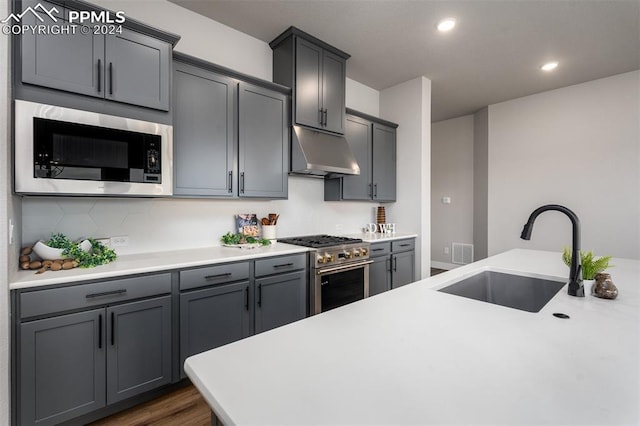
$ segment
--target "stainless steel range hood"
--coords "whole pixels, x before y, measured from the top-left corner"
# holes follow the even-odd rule
[[[319,176],[324,176],[328,174],[341,174],[360,175],[360,169],[347,141],[343,136],[327,134],[299,126],[293,126],[291,146],[291,173]]]

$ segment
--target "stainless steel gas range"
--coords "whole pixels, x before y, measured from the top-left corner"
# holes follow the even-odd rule
[[[278,241],[284,243],[308,247],[313,249],[309,254],[310,274],[309,278],[310,290],[309,294],[310,314],[314,315],[364,298],[369,296],[369,266],[373,261],[369,260],[369,253],[370,245],[360,239],[326,235],[312,235],[308,236],[280,239]]]

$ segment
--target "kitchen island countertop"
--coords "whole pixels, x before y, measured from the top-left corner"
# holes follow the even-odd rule
[[[391,424],[592,425],[640,424],[640,260],[613,259],[612,277],[620,292],[616,300],[570,297],[565,286],[536,314],[434,291],[462,277],[487,269],[548,277],[565,277],[569,274],[558,253],[517,249],[264,333],[187,358],[184,369],[218,417],[225,425],[240,424]],[[551,314],[559,312],[569,315],[570,319],[558,319]]]
[[[48,271],[42,274],[37,274],[33,271],[20,271],[15,275],[10,283],[10,290],[58,284],[64,284],[99,279],[114,278],[127,275],[146,273],[153,273],[171,270],[202,266],[268,257],[308,252],[308,248],[280,243],[276,243],[270,246],[248,249],[220,246],[200,248],[125,255],[120,256],[113,262],[93,268],[77,268],[65,271]]]

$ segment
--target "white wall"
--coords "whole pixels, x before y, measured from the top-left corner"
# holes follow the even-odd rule
[[[473,149],[474,162],[473,167],[473,228],[474,260],[479,260],[488,257],[488,142],[488,108],[484,108],[473,115],[474,122],[473,127],[474,134]]]
[[[489,106],[488,220],[489,255],[516,247],[522,247],[558,251],[571,244],[571,227],[567,218],[559,213],[549,211],[538,218],[530,242],[519,239],[522,228],[532,210],[544,204],[555,203],[567,206],[579,216],[582,226],[582,248],[595,251],[596,255],[612,255],[617,257],[640,258],[640,70]]]
[[[397,202],[386,205],[387,221],[398,223],[399,231],[418,234],[416,245],[416,278],[430,276],[430,193],[431,187],[430,174],[431,152],[431,81],[422,76],[382,91],[380,97],[380,109],[382,117],[399,124],[397,132]]]
[[[474,214],[473,210],[474,170],[474,116],[468,115],[461,117],[438,122],[432,124],[431,145],[431,254],[432,266],[439,266],[434,263],[439,262],[441,267],[452,267],[452,242],[473,244],[473,226]],[[441,201],[443,197],[448,197],[452,200],[450,204],[445,204]]]
[[[322,179],[289,176],[289,200],[280,201],[169,199],[121,199],[51,198],[33,197],[24,199],[22,236],[26,244],[48,238],[51,232],[62,232],[73,238],[84,236],[104,237],[123,235],[129,236],[129,246],[117,249],[120,254],[200,247],[219,244],[219,236],[233,229],[233,215],[239,213],[256,213],[261,217],[272,211],[280,214],[278,236],[288,236],[321,232],[330,233],[355,233],[374,219],[374,206],[370,203],[344,202],[324,202],[324,185]],[[182,35],[175,49],[266,80],[271,80],[272,56],[268,44],[168,2],[154,0],[152,8],[149,1],[93,0],[94,4],[114,10],[124,10],[126,15],[156,27]],[[347,80],[346,106],[377,116],[379,109],[379,95],[377,91],[352,80]]]
[[[17,265],[17,257],[14,248],[9,245],[9,241],[7,227],[9,218],[12,217],[12,199],[10,187],[11,168],[10,163],[10,101],[10,66],[0,66],[0,166],[0,196],[0,259],[4,259],[0,263],[0,424],[8,426],[10,418],[10,394],[9,390],[10,380],[9,366],[10,362],[10,341],[9,326],[10,322],[9,309],[9,295],[8,284],[11,273],[7,265]],[[9,52],[9,36],[0,35],[0,63],[11,64]],[[0,17],[4,18],[10,13],[8,1],[0,0]]]

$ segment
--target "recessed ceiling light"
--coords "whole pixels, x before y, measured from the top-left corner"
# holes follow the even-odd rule
[[[438,23],[437,26],[438,31],[445,32],[452,30],[455,26],[457,21],[453,18],[445,18]]]
[[[546,63],[539,68],[544,71],[551,71],[557,68],[558,66],[558,62],[554,61],[552,62],[550,62]]]

